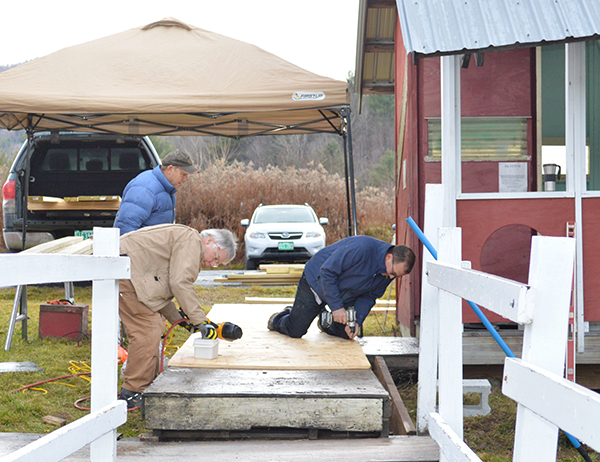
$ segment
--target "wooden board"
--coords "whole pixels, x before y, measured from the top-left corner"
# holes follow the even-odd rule
[[[82,236],[69,236],[58,239],[37,245],[20,253],[35,254],[52,254],[75,255],[91,255],[93,252],[93,239],[88,239],[84,240]]]
[[[496,341],[487,330],[483,329],[477,330],[471,330],[465,329],[463,336],[463,365],[485,365],[504,364],[505,354]],[[576,364],[600,364],[600,331],[594,330],[585,334],[585,352],[576,354]],[[521,357],[523,341],[523,331],[515,329],[500,329],[499,334],[503,339],[510,349],[517,357]]]
[[[257,297],[245,296],[245,302],[251,304],[272,304],[270,303],[278,304],[293,305],[294,298],[280,297]],[[387,300],[377,299],[375,306],[371,311],[381,311],[380,307],[381,308],[389,308],[389,311],[395,311],[396,305],[396,300]]]
[[[145,420],[146,428],[165,430],[248,430],[252,428],[311,428],[335,431],[378,432],[383,430],[391,412],[388,394],[371,371],[303,371],[239,370],[185,368],[174,368],[170,365],[144,392]]]
[[[68,202],[120,202],[121,198],[117,195],[108,195],[110,196],[102,195],[96,195],[92,196],[83,196],[69,197],[65,197],[64,200]]]
[[[352,341],[331,336],[320,332],[314,322],[306,335],[300,339],[294,339],[267,329],[268,318],[274,313],[283,309],[285,305],[265,305],[221,304],[213,307],[209,314],[210,321],[217,322],[230,321],[239,325],[243,331],[243,338],[232,342],[220,341],[218,355],[215,359],[198,359],[194,357],[193,342],[200,334],[193,334],[169,361],[169,366],[233,369],[309,370],[357,370],[370,369],[370,364],[357,341]]]
[[[68,210],[118,210],[120,201],[97,201],[71,202],[62,201],[60,202],[28,202],[28,210],[35,211],[46,211],[59,210],[63,211]]]
[[[287,264],[289,265],[281,264],[262,264],[258,266],[260,270],[269,274],[279,274],[300,273],[300,276],[304,269],[305,264]]]
[[[405,406],[389,371],[385,361],[380,355],[374,358],[374,370],[381,383],[390,395],[392,404],[392,409],[389,422],[391,431],[398,435],[416,435],[416,428]]]
[[[245,439],[221,441],[202,441],[150,442],[142,438],[123,438],[117,441],[117,461],[122,462],[163,462],[167,461],[188,462],[210,462],[229,461],[264,462],[276,460],[290,462],[312,462],[317,461],[340,462],[389,461],[418,462],[430,462],[439,460],[439,447],[430,436],[393,436],[389,438],[371,438],[310,440],[306,438],[299,438],[291,440],[261,439]],[[27,444],[38,440],[44,434],[0,433],[0,457],[6,456]],[[90,450],[88,445],[67,458],[68,462],[90,462]],[[231,432],[223,432],[227,437]]]

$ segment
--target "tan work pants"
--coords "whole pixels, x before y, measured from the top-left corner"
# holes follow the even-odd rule
[[[160,361],[159,354],[160,341],[165,327],[165,320],[161,314],[152,311],[139,301],[133,286],[129,280],[120,280],[119,287],[120,292],[119,303],[119,311],[129,342],[127,364],[124,373],[124,379],[123,388],[133,392],[141,392],[150,385],[159,373]]]

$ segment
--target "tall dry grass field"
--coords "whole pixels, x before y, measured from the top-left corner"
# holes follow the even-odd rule
[[[329,174],[321,165],[308,169],[269,167],[265,169],[254,169],[252,165],[215,163],[198,173],[190,176],[177,194],[177,221],[200,230],[210,228],[226,228],[237,234],[242,244],[238,256],[239,261],[244,254],[243,243],[244,228],[240,224],[241,219],[250,218],[255,208],[260,204],[299,204],[308,203],[315,211],[319,217],[326,217],[330,220],[326,230],[328,245],[348,236],[348,222],[345,180],[336,175]],[[378,189],[370,188],[356,193],[356,210],[358,233],[371,235],[389,242],[393,236],[392,226],[394,218],[394,201],[393,192],[387,193]]]
[[[300,204],[307,203],[312,206],[319,217],[327,217],[330,224],[326,227],[327,245],[348,236],[348,215],[345,180],[336,174],[329,174],[321,165],[306,169],[270,167],[263,169],[256,169],[251,165],[246,166],[239,163],[229,164],[216,162],[200,172],[190,176],[188,182],[181,187],[177,194],[177,222],[200,230],[210,228],[228,228],[239,237],[241,245],[236,261],[242,261],[244,253],[243,242],[244,229],[239,222],[244,218],[250,218],[255,208],[260,204]],[[356,192],[356,212],[358,234],[366,234],[390,242],[393,235],[394,205],[393,191],[371,188]],[[0,178],[3,185],[8,175],[8,166],[0,165]],[[0,233],[0,253],[5,251],[3,238]],[[0,208],[0,221],[3,212]]]

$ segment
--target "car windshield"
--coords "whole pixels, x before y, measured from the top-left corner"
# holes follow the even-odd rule
[[[314,216],[308,208],[291,208],[265,208],[257,211],[253,222],[257,224],[270,223],[311,223],[315,222]]]

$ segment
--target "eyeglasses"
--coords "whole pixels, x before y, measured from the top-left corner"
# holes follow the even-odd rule
[[[405,275],[406,274],[397,274],[394,270],[394,266],[396,263],[394,258],[392,261],[392,271],[388,273],[386,273],[387,277],[388,277],[391,279],[401,278],[401,277]]]
[[[213,267],[217,267],[221,262],[218,260],[220,259],[219,254],[218,252],[221,250],[220,246],[215,242],[213,242],[213,246],[215,250],[215,255],[214,260]]]

